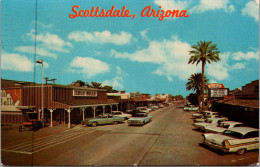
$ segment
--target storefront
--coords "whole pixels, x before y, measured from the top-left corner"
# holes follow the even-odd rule
[[[31,83],[27,85],[25,84],[14,87],[9,85],[2,89],[2,95],[1,99],[2,103],[1,111],[2,119],[7,123],[13,123],[17,122],[20,125],[23,121],[23,113],[30,112],[37,112],[37,120],[43,120],[45,126],[54,126],[58,124],[68,124],[68,127],[71,127],[71,124],[78,124],[87,117],[94,117],[101,113],[108,113],[114,110],[118,110],[118,103],[111,99],[107,99],[106,90],[102,89],[98,89],[83,87],[72,86],[52,84],[44,85]],[[13,116],[9,117],[11,111],[12,115],[17,114],[17,118]],[[9,107],[9,109],[5,108]]]

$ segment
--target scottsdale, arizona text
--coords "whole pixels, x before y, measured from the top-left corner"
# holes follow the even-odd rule
[[[73,10],[74,14],[69,14],[69,18],[84,17],[130,17],[135,18],[136,16],[136,14],[131,14],[129,9],[126,9],[126,5],[125,7],[124,5],[122,9],[115,9],[115,6],[112,6],[112,8],[106,11],[106,9],[100,9],[100,7],[92,7],[92,9],[80,9],[80,5],[76,5],[72,7],[72,12]],[[143,17],[158,17],[160,21],[164,20],[165,17],[188,17],[191,15],[187,15],[187,10],[162,10],[160,5],[158,10],[153,9],[151,6],[147,6],[142,10],[141,15]]]

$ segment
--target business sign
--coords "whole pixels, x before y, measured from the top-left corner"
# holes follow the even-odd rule
[[[209,89],[212,88],[225,88],[224,84],[214,83],[210,83],[212,84],[207,84],[207,86]]]
[[[214,89],[209,89],[208,93],[209,91],[209,97],[213,98],[217,98],[222,97],[226,95],[228,95],[229,91],[229,89],[227,88],[212,88]]]
[[[73,96],[77,96],[90,97],[97,97],[97,91],[83,90],[77,89],[73,89]]]

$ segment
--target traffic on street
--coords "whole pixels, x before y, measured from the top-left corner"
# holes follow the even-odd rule
[[[14,132],[11,128],[2,129],[2,163],[10,165],[67,165],[114,166],[121,165],[125,166],[142,165],[168,165],[172,166],[179,165],[212,165],[216,166],[229,165],[257,165],[259,155],[258,150],[245,152],[242,156],[234,153],[224,153],[206,146],[203,142],[203,132],[194,127],[194,117],[191,115],[198,111],[185,111],[183,108],[185,102],[173,102],[171,105],[148,112],[153,119],[144,125],[129,125],[126,120],[116,125],[112,124],[92,126],[78,124],[69,129],[61,125],[51,128],[45,128],[35,131]],[[11,136],[17,135],[17,139]]]

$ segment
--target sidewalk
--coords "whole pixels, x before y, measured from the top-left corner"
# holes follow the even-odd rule
[[[19,125],[17,124],[6,124],[1,126],[1,146],[12,143],[18,143],[22,141],[28,140],[28,141],[33,139],[31,138],[36,138],[41,136],[50,134],[55,133],[61,132],[63,131],[72,129],[84,125],[77,125],[73,124],[71,128],[70,127],[69,129],[67,124],[60,124],[53,127],[45,127],[40,129],[36,131],[31,130],[27,130],[20,132],[18,131]]]

